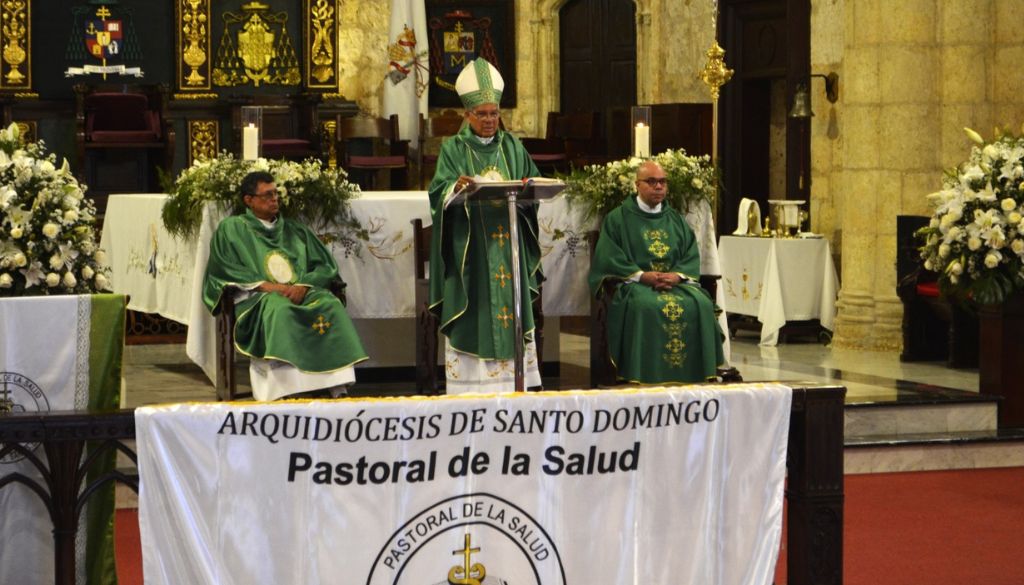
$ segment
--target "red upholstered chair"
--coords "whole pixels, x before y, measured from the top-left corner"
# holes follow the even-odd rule
[[[388,171],[390,176],[390,190],[405,190],[408,185],[408,168],[409,164],[408,141],[400,140],[398,115],[391,115],[390,118],[354,117],[339,117],[337,124],[337,151],[339,163],[350,175],[350,179],[358,183],[364,191],[376,189],[376,179],[379,172]]]
[[[174,143],[174,129],[164,117],[167,86],[91,86],[79,84],[74,87],[76,98],[76,141],[79,171],[90,188],[90,195],[105,195],[112,191],[146,192],[156,190],[155,168],[159,167],[169,174],[173,165]],[[128,163],[134,164],[136,173],[124,173]]]
[[[978,366],[979,324],[976,314],[957,303],[948,300],[940,295],[936,273],[924,269],[919,251],[919,245],[914,235],[917,230],[928,225],[929,218],[920,216],[897,216],[897,294],[903,303],[903,349],[900,357],[901,361],[945,360],[950,368],[972,368]]]
[[[464,118],[456,110],[445,110],[440,116],[425,118],[420,114],[419,121],[418,152],[419,184],[421,188],[427,189],[435,171],[438,155],[431,153],[427,153],[427,148],[433,146],[439,147],[440,140],[436,146],[428,143],[433,139],[442,139],[457,134],[461,128]]]

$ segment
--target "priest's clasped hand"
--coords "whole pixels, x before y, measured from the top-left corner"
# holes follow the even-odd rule
[[[308,290],[306,286],[277,283],[271,283],[265,282],[259,286],[257,290],[264,292],[276,293],[286,297],[295,304],[301,304]]]
[[[658,291],[666,291],[672,288],[682,280],[677,273],[669,273],[653,271],[649,271],[641,273],[640,282]]]

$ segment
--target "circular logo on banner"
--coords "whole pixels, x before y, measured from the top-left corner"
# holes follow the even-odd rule
[[[418,513],[395,531],[376,557],[367,580],[367,585],[566,585],[565,574],[559,552],[547,532],[536,520],[515,504],[491,494],[478,493],[454,497],[441,501]]]
[[[50,408],[47,398],[38,385],[26,376],[15,372],[0,371],[0,415],[7,413],[28,412],[48,412]],[[11,451],[0,458],[0,464],[14,463],[24,458],[22,454]],[[39,444],[24,444],[25,448],[31,451],[36,448]]]

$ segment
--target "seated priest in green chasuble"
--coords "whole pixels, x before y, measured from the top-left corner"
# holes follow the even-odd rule
[[[236,350],[250,357],[250,372],[253,395],[258,400],[273,400],[291,395],[319,390],[324,395],[341,396],[355,379],[354,364],[368,359],[344,306],[328,288],[332,281],[340,281],[337,265],[331,253],[311,230],[301,223],[280,215],[278,195],[273,175],[257,170],[242,180],[241,193],[247,209],[244,214],[228,217],[221,222],[212,239],[203,292],[205,306],[216,315],[223,294],[233,294],[235,302],[236,323],[234,333]]]
[[[681,382],[702,382],[716,375],[717,368],[723,364],[722,333],[717,321],[713,300],[699,284],[700,258],[695,236],[680,213],[663,203],[667,192],[666,174],[657,163],[648,160],[637,171],[637,197],[628,199],[605,217],[592,263],[589,281],[594,296],[605,294],[607,284],[614,287],[607,318],[610,357],[616,366],[619,378],[634,382],[658,384]]]
[[[499,127],[499,104],[504,83],[497,69],[482,58],[468,63],[456,80],[456,89],[464,105],[466,122],[459,133],[446,139],[441,146],[435,175],[428,189],[434,226],[430,266],[430,308],[439,318],[445,341],[447,393],[478,392],[505,392],[514,391],[514,328],[512,317],[515,302],[521,303],[525,349],[525,384],[533,388],[541,384],[534,339],[533,299],[537,297],[542,276],[536,209],[531,204],[518,209],[519,242],[510,242],[509,215],[505,202],[452,202],[453,196],[472,182],[515,180],[539,176],[539,172],[519,140]],[[514,299],[511,277],[511,245],[519,246],[523,299]]]

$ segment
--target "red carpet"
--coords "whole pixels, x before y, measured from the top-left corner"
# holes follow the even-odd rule
[[[1024,468],[973,470],[859,475],[847,476],[845,484],[844,585],[1024,585]],[[141,560],[136,510],[119,510],[115,522],[119,585],[142,585]],[[783,547],[777,583],[784,583],[785,568]]]

